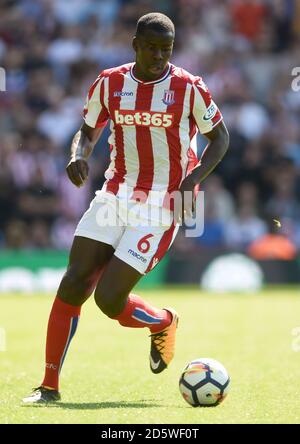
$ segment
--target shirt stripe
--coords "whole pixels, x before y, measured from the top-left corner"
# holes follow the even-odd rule
[[[151,133],[149,127],[137,126],[136,129],[136,143],[139,160],[139,172],[136,185],[134,188],[132,199],[136,199],[145,202],[152,187],[154,172],[154,162],[152,144]],[[146,85],[139,83],[136,94],[136,98],[135,109],[149,111],[151,108],[152,97],[154,84]]]
[[[124,140],[123,129],[121,125],[113,125],[114,136],[114,140],[116,148],[116,156],[114,162],[114,176],[110,179],[106,185],[106,191],[110,192],[116,195],[118,192],[120,183],[124,182],[124,178],[126,173],[126,168],[124,154]],[[120,105],[121,97],[114,97],[114,91],[122,91],[123,86],[124,82],[124,77],[121,75],[112,75],[109,79],[109,107],[110,117],[114,116],[115,109],[120,109]]]
[[[152,189],[156,190],[168,189],[170,167],[169,150],[167,139],[166,129],[160,128],[150,127],[151,136],[154,160],[154,173]],[[154,85],[151,106],[151,111],[162,112],[167,112],[167,104],[163,102],[165,91],[170,90],[170,86],[171,78],[169,77],[165,82],[159,83]]]
[[[94,83],[91,88],[88,95],[87,102],[85,105],[83,112],[84,119],[87,125],[93,128],[101,126],[106,123],[109,116],[106,110],[102,106],[100,100],[100,89],[103,83],[103,78],[99,77]]]
[[[126,172],[125,181],[128,185],[128,183],[133,184],[132,188],[136,185],[139,172],[139,161],[138,150],[135,142],[136,140],[136,126],[123,126],[124,146],[124,159],[126,166]],[[131,96],[123,95],[120,102],[120,109],[133,110],[135,109],[135,102],[136,92],[138,87],[138,83],[132,81],[128,72],[124,77],[123,93],[130,92]]]
[[[170,165],[169,178],[168,192],[178,189],[181,182],[182,175],[181,154],[181,142],[179,130],[180,130],[180,123],[183,111],[185,93],[186,91],[186,82],[182,79],[174,76],[171,81],[170,86],[170,90],[175,90],[175,103],[168,106],[167,111],[169,113],[175,113],[177,122],[175,126],[167,131],[167,139],[169,150]]]

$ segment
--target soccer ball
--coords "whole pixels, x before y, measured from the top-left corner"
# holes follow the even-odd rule
[[[195,407],[202,406],[215,406],[219,404],[224,400],[228,393],[230,380],[229,376],[223,365],[214,359],[206,358],[200,358],[189,362],[183,371],[179,381],[179,389],[184,399],[191,405]]]

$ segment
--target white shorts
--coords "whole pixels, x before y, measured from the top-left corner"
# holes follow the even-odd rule
[[[173,242],[178,231],[179,225],[173,225],[172,214],[166,209],[150,207],[135,201],[129,201],[116,196],[106,191],[101,190],[96,192],[96,196],[92,201],[89,208],[82,217],[75,231],[75,236],[80,236],[96,240],[111,245],[115,250],[115,256],[128,264],[142,274],[146,274],[155,267],[169,249]]]

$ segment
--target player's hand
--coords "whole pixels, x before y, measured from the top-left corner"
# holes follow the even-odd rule
[[[174,219],[176,223],[182,223],[185,217],[192,217],[195,209],[195,200],[196,200],[194,191],[195,187],[195,183],[193,177],[189,174],[183,181],[179,189],[181,196],[181,205],[175,205],[174,210]]]
[[[80,187],[84,184],[88,177],[89,168],[88,165],[87,161],[84,159],[71,159],[66,168],[66,171],[69,178],[72,183],[78,187]]]

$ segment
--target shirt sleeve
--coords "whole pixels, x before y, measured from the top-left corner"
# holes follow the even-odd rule
[[[105,90],[105,77],[101,74],[97,78],[90,88],[86,100],[83,111],[83,119],[87,125],[93,128],[99,128],[105,126],[109,118],[109,113],[104,103]]]
[[[223,120],[223,116],[215,103],[212,99],[211,95],[206,85],[201,77],[197,77],[193,85],[194,100],[193,101],[192,114],[194,118],[200,133],[204,134],[211,131],[217,124]]]

